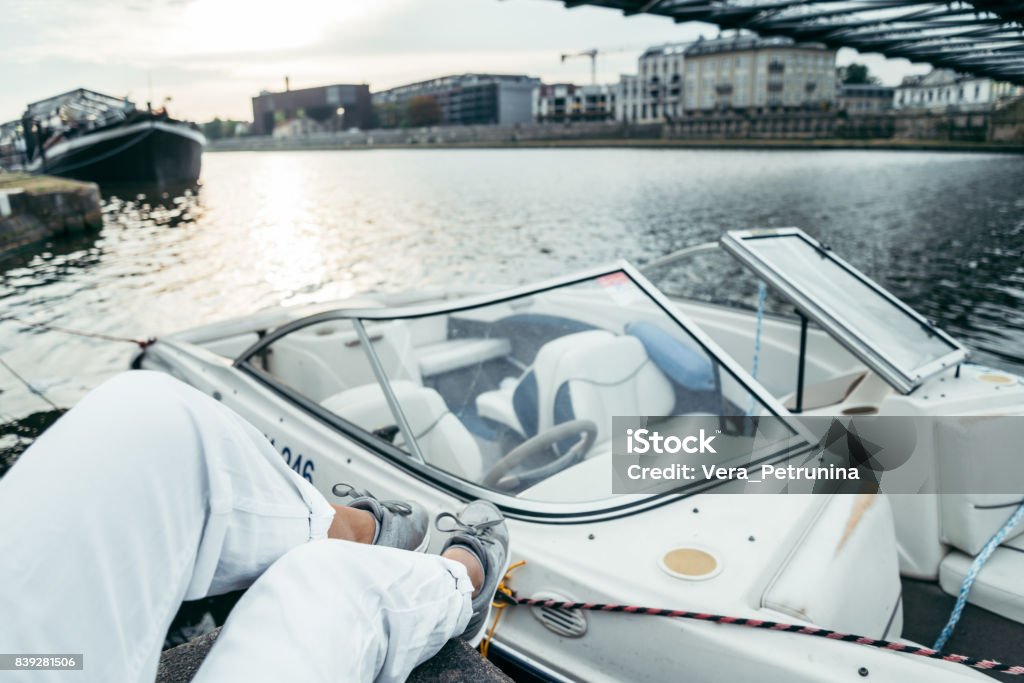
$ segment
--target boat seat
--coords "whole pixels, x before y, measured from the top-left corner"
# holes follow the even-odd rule
[[[482,476],[483,464],[479,447],[470,432],[450,410],[439,393],[409,380],[398,380],[390,384],[427,463],[470,481],[477,481]],[[375,382],[334,394],[321,402],[322,406],[367,431],[373,431],[396,426],[397,422],[379,384]],[[400,430],[394,439],[394,444],[407,450],[405,437]]]
[[[672,384],[651,360],[640,340],[632,336],[608,336],[590,345],[564,350],[553,375],[557,388],[554,395],[550,426],[576,419],[593,420],[598,430],[596,440],[600,442],[611,437],[612,417],[634,415],[657,416],[670,415],[676,403],[676,395]]]
[[[295,331],[274,342],[267,360],[267,372],[315,401],[320,401],[343,390],[374,382],[375,376],[364,348],[350,321],[342,320],[327,320]],[[421,380],[418,366],[407,358],[404,350],[410,347],[409,330],[402,321],[367,324],[366,332],[389,378],[393,380]]]
[[[416,347],[415,352],[421,375],[425,377],[431,377],[463,368],[475,366],[489,361],[507,356],[511,351],[511,344],[507,338],[466,338],[441,341]]]
[[[982,568],[977,577],[968,596],[968,602],[1024,625],[1024,537],[1017,537],[996,549]],[[958,595],[960,587],[975,557],[954,550],[944,558],[939,568],[939,583],[944,591],[953,596]]]
[[[682,339],[654,323],[645,321],[635,321],[625,326],[625,333],[639,340],[651,361],[674,385],[675,403],[670,413],[691,415],[698,414],[720,414],[722,403],[718,387],[717,369],[706,352],[696,346],[696,341]]]
[[[615,337],[614,333],[604,330],[591,330],[566,335],[545,343],[538,351],[532,365],[516,380],[503,382],[499,389],[481,393],[476,400],[477,411],[480,416],[504,426],[526,440],[552,425],[556,373],[559,360],[568,349],[581,348]]]

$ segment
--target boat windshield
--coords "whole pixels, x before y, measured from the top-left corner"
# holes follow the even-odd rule
[[[248,359],[258,370],[296,391],[367,438],[386,444],[384,452],[402,451],[405,464],[435,469],[454,479],[527,500],[554,502],[594,501],[611,497],[611,442],[614,416],[712,416],[725,428],[741,430],[747,416],[775,415],[778,405],[702,333],[684,320],[640,275],[625,267],[475,303],[453,302],[397,314],[384,310],[340,311],[314,316],[271,335]]]

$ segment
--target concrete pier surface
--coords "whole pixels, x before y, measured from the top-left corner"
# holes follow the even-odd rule
[[[102,224],[99,189],[97,184],[55,177],[0,172],[0,253],[9,250],[58,235],[100,230]]]
[[[411,683],[511,683],[511,679],[462,640],[451,640],[432,658],[415,669],[407,680]],[[191,680],[215,641],[220,628],[191,641],[165,651],[161,657],[156,683],[186,683]]]

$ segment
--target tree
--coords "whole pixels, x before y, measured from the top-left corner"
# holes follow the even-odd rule
[[[222,120],[218,117],[209,122],[201,124],[201,129],[204,135],[208,140],[212,140],[236,137],[239,126],[242,122],[230,119]]]
[[[853,63],[845,68],[845,76],[843,80],[843,84],[849,84],[853,85],[860,84],[874,84],[878,82],[878,79],[871,75],[867,66],[859,63]]]
[[[379,104],[374,102],[372,110],[372,120],[370,128],[396,128],[400,126],[402,122],[401,112],[396,103],[388,103]]]
[[[412,97],[408,102],[406,108],[405,127],[420,127],[436,125],[441,122],[442,114],[440,106],[436,99],[432,96],[426,95]]]

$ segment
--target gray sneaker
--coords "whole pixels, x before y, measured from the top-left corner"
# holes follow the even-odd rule
[[[331,490],[338,498],[351,497],[355,499],[347,506],[370,512],[377,521],[377,531],[373,544],[417,552],[424,552],[429,542],[429,517],[424,509],[412,502],[391,500],[385,501],[379,500],[367,490],[359,490],[347,483],[338,483]]]
[[[459,547],[471,553],[480,561],[484,576],[483,585],[472,602],[473,615],[461,637],[475,647],[481,642],[489,621],[493,599],[498,585],[508,569],[510,556],[509,547],[509,536],[503,515],[491,502],[477,500],[468,504],[458,516],[447,512],[442,513],[436,518],[435,525],[439,531],[452,534],[445,543],[441,553],[452,547]],[[450,525],[442,525],[442,520],[450,520]]]

